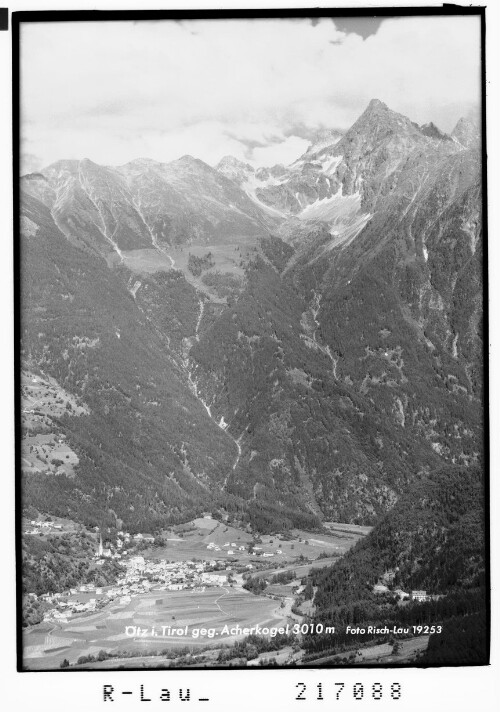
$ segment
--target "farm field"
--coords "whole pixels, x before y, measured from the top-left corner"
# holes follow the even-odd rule
[[[144,557],[152,559],[165,559],[173,561],[184,561],[196,559],[206,560],[238,558],[248,564],[251,558],[247,551],[247,546],[252,540],[252,536],[242,530],[225,525],[213,519],[198,518],[175,530],[162,531],[161,537],[167,542],[166,547],[154,547],[144,550]],[[219,551],[207,548],[210,542],[219,547]],[[237,549],[241,546],[245,547],[244,552]],[[235,555],[230,555],[227,551],[233,551]],[[224,548],[225,543],[230,544]]]
[[[79,460],[75,452],[60,438],[53,433],[40,433],[33,436],[28,436],[23,439],[21,454],[23,471],[30,472],[50,472],[54,474],[65,474],[71,477],[74,473],[73,467],[78,464]]]
[[[237,241],[225,244],[209,245],[190,245],[183,249],[170,249],[169,253],[175,261],[175,267],[184,271],[187,270],[188,259],[190,254],[200,258],[210,252],[214,265],[210,271],[228,272],[237,276],[244,276],[244,269],[240,265],[240,261],[248,259],[253,247],[257,244],[257,241],[247,241],[241,244]]]
[[[175,265],[175,269],[181,270],[189,282],[194,286],[196,290],[207,295],[213,304],[223,304],[226,300],[217,294],[217,290],[207,285],[203,280],[204,276],[218,272],[242,279],[244,275],[244,270],[241,261],[246,262],[250,255],[252,244],[241,244],[235,243],[212,245],[191,245],[185,249],[174,249],[169,251]],[[201,258],[210,253],[213,264],[211,268],[205,270],[199,275],[194,275],[188,267],[189,254]]]
[[[57,418],[65,414],[80,416],[88,414],[86,406],[77,403],[76,399],[59,385],[55,379],[34,374],[24,370],[21,375],[21,419],[23,430],[23,436],[21,444],[21,464],[23,472],[38,473],[65,474],[71,477],[74,473],[74,467],[79,461],[78,457],[65,442],[65,437],[53,431],[53,418]],[[96,343],[81,338],[74,346],[82,348],[93,348]]]
[[[330,558],[323,558],[311,563],[295,565],[293,563],[281,568],[274,568],[257,571],[252,575],[255,577],[263,577],[268,578],[276,574],[288,571],[294,571],[296,575],[296,579],[299,579],[305,576],[314,568],[322,568],[326,566],[330,566],[337,561],[338,557],[332,557]]]
[[[273,554],[265,557],[248,554],[247,548],[254,538],[244,530],[232,527],[212,519],[198,518],[177,529],[161,532],[167,543],[166,547],[152,547],[144,551],[144,557],[154,559],[166,559],[174,561],[183,561],[195,558],[203,560],[237,558],[240,563],[255,563],[280,566],[290,563],[290,568],[298,568],[292,563],[302,555],[308,559],[315,560],[320,556],[329,555],[328,560],[324,558],[319,560],[321,566],[329,565],[341,556],[369,531],[370,527],[359,527],[351,532],[341,531],[319,534],[297,530],[290,531],[286,536],[262,536],[260,543],[256,544],[255,552]],[[219,547],[219,551],[207,548],[211,543]],[[301,565],[300,570],[308,571]],[[238,550],[243,545],[244,551]]]
[[[119,650],[136,651],[140,655],[152,650],[166,650],[185,646],[198,647],[234,642],[239,636],[221,636],[222,627],[239,624],[242,628],[256,626],[279,626],[285,623],[276,601],[227,587],[213,587],[204,591],[174,592],[156,591],[136,597],[127,605],[112,603],[97,613],[72,619],[66,623],[42,624],[34,627],[24,635],[25,664],[28,669],[57,669],[64,657],[74,664],[80,656],[98,653],[101,649],[110,652]],[[213,638],[206,634],[195,637],[200,628],[214,629]],[[129,627],[140,627],[142,634],[133,636]],[[172,629],[163,631],[162,625]]]
[[[202,276],[218,272],[242,279],[245,273],[243,265],[248,261],[256,247],[258,241],[246,239],[240,244],[237,234],[231,238],[232,241],[225,244],[209,245],[190,245],[186,248],[166,245],[161,250],[152,247],[126,251],[122,252],[124,262],[129,269],[139,275],[149,274],[161,271],[179,270],[183,272],[187,280],[199,291],[206,294],[213,303],[223,304],[226,300],[218,295],[216,290],[206,285]],[[203,270],[203,274],[195,275],[188,269],[188,261],[190,255],[200,258],[204,257],[207,253],[211,254],[213,266],[208,269]],[[109,265],[116,265],[120,262],[117,254],[111,254],[108,259]]]

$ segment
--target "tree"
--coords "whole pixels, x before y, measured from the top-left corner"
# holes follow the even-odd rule
[[[70,663],[69,663],[68,659],[65,658],[60,664],[60,668],[65,668],[69,667]]]
[[[307,583],[303,592],[304,598],[305,600],[309,600],[312,599],[314,591],[311,581],[309,580]]]

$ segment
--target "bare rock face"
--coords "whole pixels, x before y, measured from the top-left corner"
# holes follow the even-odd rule
[[[255,169],[249,164],[243,162],[232,156],[224,156],[215,168],[221,173],[238,184],[239,185],[247,180],[251,174],[255,173]]]
[[[343,136],[335,131],[325,131],[300,158],[286,168],[279,166],[272,169],[259,169],[246,184],[242,182],[240,173],[239,183],[259,203],[276,210],[284,216],[302,215],[305,219],[321,219],[327,211],[331,219],[337,208],[344,212],[338,197],[359,196],[359,215],[370,213],[377,209],[378,203],[392,191],[409,157],[413,154],[427,156],[429,161],[435,160],[436,154],[443,155],[459,151],[461,147],[433,124],[420,127],[406,117],[391,110],[381,101],[374,99],[350,129]]]
[[[451,134],[463,147],[467,148],[474,147],[479,148],[481,135],[478,122],[474,120],[462,117],[457,123]]]
[[[423,134],[431,138],[442,140],[453,140],[451,136],[442,131],[432,122],[420,126],[420,128]]]

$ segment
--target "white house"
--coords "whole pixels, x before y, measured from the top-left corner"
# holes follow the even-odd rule
[[[425,601],[429,598],[426,591],[424,590],[412,590],[411,593],[411,600],[424,601]]]

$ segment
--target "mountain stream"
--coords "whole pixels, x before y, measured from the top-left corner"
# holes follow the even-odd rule
[[[199,392],[198,384],[193,372],[193,364],[189,357],[189,353],[193,343],[192,339],[188,340],[189,347],[186,350],[186,354],[183,361],[183,364],[187,374],[188,382],[191,391],[198,401],[202,404],[211,420],[221,429],[234,444],[237,450],[236,456],[231,470],[226,476],[221,489],[224,490],[230,475],[236,468],[242,455],[241,441],[242,434],[236,440],[228,431],[229,425],[222,416],[218,421],[212,413],[211,406]],[[200,309],[195,329],[194,340],[198,342],[200,338],[199,332],[204,313],[205,303],[203,299],[199,299],[199,305]]]

